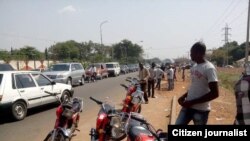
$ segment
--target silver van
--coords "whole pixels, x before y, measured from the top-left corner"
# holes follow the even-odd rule
[[[43,72],[43,74],[44,74],[48,77],[56,82],[61,83],[65,83],[71,85],[79,85],[77,84],[83,85],[84,83],[85,75],[85,71],[81,63],[59,63],[51,66],[48,70]]]

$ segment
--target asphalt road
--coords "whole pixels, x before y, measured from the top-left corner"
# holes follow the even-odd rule
[[[124,79],[128,76],[134,77],[138,73],[131,73],[126,75],[121,75],[118,77],[113,77],[106,79],[101,80],[94,83],[87,83],[83,86],[78,86],[74,87],[75,92],[74,96],[83,98],[84,102],[84,109],[82,113],[81,112],[80,127],[79,125],[80,132],[76,133],[77,135],[71,140],[75,141],[79,140],[80,141],[89,140],[89,132],[91,127],[95,127],[95,122],[97,114],[99,109],[98,105],[89,99],[90,96],[94,97],[101,100],[107,100],[112,102],[119,109],[119,104],[125,96],[125,90],[119,85],[122,83],[127,83]],[[55,113],[57,105],[51,105],[29,110],[28,115],[24,120],[15,122],[10,120],[9,118],[4,115],[0,115],[0,141],[42,141],[46,136],[48,132],[52,130],[54,125],[56,116]]]

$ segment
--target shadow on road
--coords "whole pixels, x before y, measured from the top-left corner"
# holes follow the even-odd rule
[[[34,108],[29,109],[27,113],[27,116],[25,117],[31,116],[35,114],[39,114],[38,113],[46,111],[54,108],[58,106],[58,103],[52,103],[54,104],[50,104]],[[17,121],[13,119],[11,114],[10,111],[9,109],[9,111],[5,110],[6,111],[0,111],[0,125],[7,123],[15,122]]]

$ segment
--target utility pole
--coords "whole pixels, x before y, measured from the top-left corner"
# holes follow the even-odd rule
[[[249,1],[248,11],[247,24],[247,31],[246,40],[245,55],[245,65],[248,61],[249,51],[249,27],[250,21],[249,23],[250,17],[250,0]]]
[[[225,65],[228,65],[229,61],[229,49],[227,48],[229,48],[228,44],[229,40],[228,36],[232,34],[228,34],[230,33],[228,31],[232,28],[229,28],[227,24],[226,24],[225,28],[222,29],[225,31],[224,35],[225,37],[223,41],[225,42],[225,46],[227,50],[226,53],[226,57],[225,61],[226,61]]]
[[[102,34],[102,25],[108,22],[107,20],[100,23],[100,32],[101,46],[101,54],[104,55],[105,55],[103,47],[103,43]],[[103,57],[103,61],[104,61],[104,57],[102,56]]]

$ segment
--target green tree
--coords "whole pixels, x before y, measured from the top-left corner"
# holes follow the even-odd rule
[[[53,55],[53,59],[58,60],[62,60],[66,61],[67,60],[72,61],[70,60],[78,59],[79,57],[79,48],[80,44],[75,41],[71,40],[70,41],[62,42],[58,43],[54,45],[49,48],[49,53],[50,51]]]
[[[120,42],[112,46],[113,51],[113,55],[114,59],[118,60],[119,62],[123,64],[128,63],[136,63],[137,61],[142,59],[143,50],[142,47],[137,44],[134,44],[130,41],[126,39],[125,39]]]
[[[22,48],[21,48],[17,51],[17,55],[22,56],[21,58],[25,59],[26,60],[39,60],[43,59],[43,54],[34,47],[30,46],[26,46]]]
[[[3,59],[5,63],[9,63],[11,60],[11,53],[7,51],[0,51],[0,58],[2,61]]]

